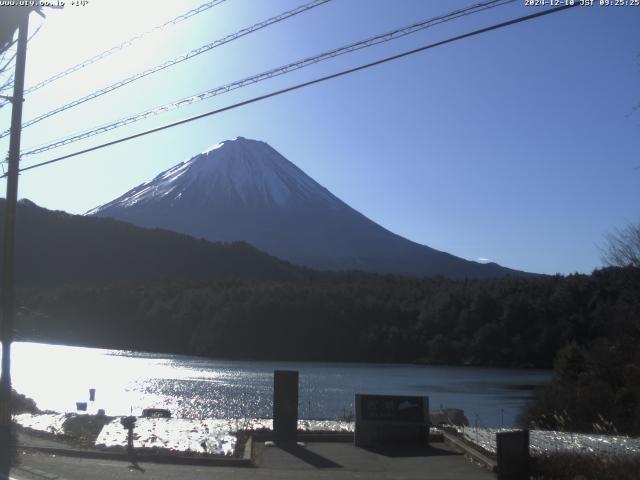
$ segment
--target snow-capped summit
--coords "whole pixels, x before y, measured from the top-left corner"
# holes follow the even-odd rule
[[[224,198],[248,205],[258,206],[268,204],[280,207],[286,207],[288,203],[306,199],[310,201],[322,200],[330,207],[335,208],[340,206],[341,202],[266,143],[238,137],[217,144],[197,155],[167,170],[148,182],[141,184],[114,201],[88,212],[93,215],[115,207],[129,208],[135,205],[142,206],[151,202],[185,202],[192,200],[199,204],[204,201],[219,202]]]
[[[88,215],[117,218],[142,226],[164,228],[214,241],[246,241],[273,255],[299,264],[322,269],[356,269],[376,272],[421,275],[443,274],[454,278],[500,276],[512,271],[494,264],[481,264],[464,260],[413,242],[392,233],[355,211],[316,182],[265,142],[238,137],[218,143],[201,153],[161,173],[153,179],[138,186],[111,202],[90,211]]]

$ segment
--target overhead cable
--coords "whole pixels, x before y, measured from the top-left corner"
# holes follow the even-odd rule
[[[185,54],[140,72],[79,98],[36,117],[23,123],[23,128],[30,126],[52,116],[77,106],[106,94],[138,80],[161,71],[190,59],[194,57],[237,39],[311,9],[331,1],[332,0],[315,0],[282,13],[276,16],[242,29],[215,41],[190,51]],[[0,139],[6,136],[11,132],[8,129],[0,134]]]
[[[22,172],[59,162],[63,160],[125,142],[154,133],[237,108],[309,86],[340,77],[415,54],[440,46],[470,37],[562,11],[580,5],[577,3],[564,5],[496,24],[480,29],[407,51],[372,62],[299,84],[256,97],[224,107],[168,124],[78,151],[19,169]],[[0,176],[0,178],[5,178],[7,174]]]
[[[133,37],[121,43],[99,53],[46,79],[26,89],[24,93],[26,95],[31,93],[51,83],[101,60],[130,46],[139,40],[155,32],[163,30],[169,26],[177,24],[222,3],[227,0],[212,0],[184,13],[177,16],[163,23]]]
[[[351,52],[400,38],[436,25],[468,15],[509,3],[513,3],[516,0],[492,0],[419,22],[381,34],[338,48],[282,66],[196,94],[161,106],[146,110],[94,128],[83,131],[61,139],[26,150],[21,154],[25,156],[34,155],[122,127],[150,117],[189,105],[253,84],[278,76]]]

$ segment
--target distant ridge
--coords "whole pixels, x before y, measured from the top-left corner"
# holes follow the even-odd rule
[[[323,270],[357,270],[418,276],[433,276],[439,274],[456,279],[498,277],[508,275],[530,275],[492,263],[483,264],[463,259],[408,240],[387,230],[347,205],[264,142],[239,137],[216,144],[210,149],[161,173],[151,180],[136,187],[114,200],[87,212],[88,216],[111,217],[145,227],[159,227],[214,241],[245,241],[270,254],[297,264]]]
[[[41,287],[71,285],[105,285],[117,282],[143,282],[162,280],[232,278],[274,280],[296,279],[307,275],[305,270],[270,256],[245,243],[213,243],[166,230],[146,229],[111,219],[93,218],[44,209],[27,200],[21,200],[18,205],[16,236],[16,281],[20,287]],[[0,198],[0,234],[6,201]]]

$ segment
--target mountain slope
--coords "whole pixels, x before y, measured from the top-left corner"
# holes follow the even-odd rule
[[[453,278],[482,278],[524,273],[504,268],[496,264],[482,264],[465,260],[408,240],[385,229],[350,207],[317,183],[266,143],[238,137],[234,140],[226,141],[167,170],[150,181],[138,186],[111,202],[90,211],[87,215],[115,218],[146,227],[160,227],[215,241],[245,241],[277,257],[317,269],[342,270],[354,269],[373,272],[429,276],[440,274]]]
[[[47,210],[22,199],[18,205],[16,232],[16,280],[18,285],[33,287],[69,285],[103,285],[119,281],[134,282],[162,279],[182,279],[237,278],[277,280],[295,279],[308,276],[304,270],[272,257],[245,243],[215,244],[166,230],[149,230],[111,219],[94,218]],[[6,200],[0,198],[0,236]]]

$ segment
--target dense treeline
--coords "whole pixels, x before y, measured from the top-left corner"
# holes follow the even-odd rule
[[[601,285],[593,306],[593,317],[598,327],[587,341],[572,341],[563,347],[557,354],[554,367],[554,376],[550,384],[537,392],[534,400],[523,414],[522,422],[528,425],[546,429],[640,435],[640,331],[640,268],[629,268],[606,272],[599,272],[593,277],[601,280],[604,275],[607,281]]]
[[[640,268],[629,267],[600,269],[591,275],[580,275],[474,281],[453,281],[442,278],[420,279],[376,275],[327,273],[296,281],[225,280],[156,283],[143,285],[122,284],[100,287],[69,287],[21,290],[19,297],[18,333],[21,338],[106,347],[232,357],[275,359],[413,362],[524,367],[551,367],[556,358],[554,378],[523,416],[523,422],[540,427],[588,431],[601,430],[640,434]]]
[[[315,280],[283,281],[221,280],[204,283],[173,282],[134,286],[123,284],[101,287],[71,287],[22,291],[21,334],[59,341],[217,356],[319,360],[358,360],[513,366],[551,367],[557,350],[569,344],[586,345],[596,338],[616,338],[639,313],[640,269],[619,269],[611,268],[584,275],[526,278],[509,278],[479,281],[453,281],[442,278],[423,279],[357,274],[326,274]]]

